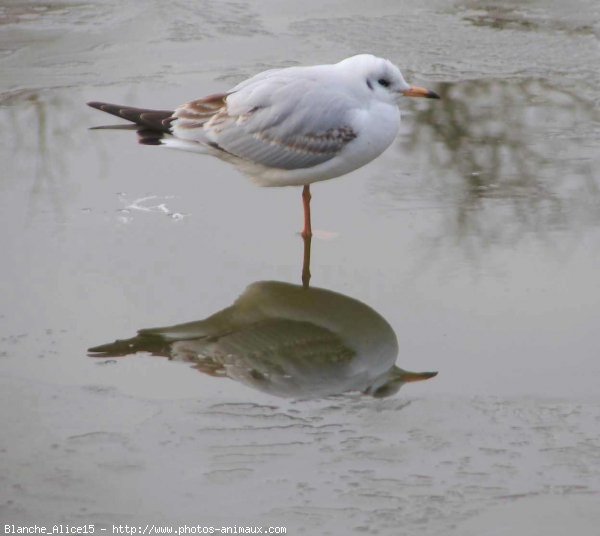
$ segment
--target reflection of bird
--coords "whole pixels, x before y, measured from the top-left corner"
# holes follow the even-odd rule
[[[439,98],[436,94],[423,88],[408,85],[398,68],[389,61],[366,54],[348,58],[336,64],[268,70],[242,82],[227,92],[213,95],[184,104],[173,111],[150,110],[97,102],[87,103],[93,107],[133,122],[139,127],[140,141],[146,144],[161,144],[213,154],[233,163],[264,186],[304,185],[303,196],[305,219],[303,235],[311,236],[309,184],[343,175],[364,165],[380,155],[392,142],[398,132],[400,116],[396,101],[398,95]]]
[[[358,390],[375,397],[385,397],[396,393],[404,383],[432,378],[437,372],[412,373],[394,366],[398,350],[397,338],[390,325],[376,312],[365,304],[346,296],[323,289],[307,288],[280,282],[258,282],[249,286],[233,305],[203,320],[169,327],[142,330],[133,338],[91,348],[88,352],[95,357],[117,357],[144,351],[178,360],[193,362],[198,370],[212,375],[229,377],[262,391],[278,396],[298,398],[314,398]]]

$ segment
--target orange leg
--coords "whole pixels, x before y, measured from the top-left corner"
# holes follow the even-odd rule
[[[304,228],[301,234],[303,238],[311,238],[312,236],[311,218],[310,207],[311,196],[310,189],[309,185],[304,185],[302,194],[304,213]]]
[[[309,284],[311,276],[310,269],[311,242],[311,236],[303,236],[304,247],[303,254],[302,281],[303,288],[309,288]]]

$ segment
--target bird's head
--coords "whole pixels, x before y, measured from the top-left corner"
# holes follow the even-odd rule
[[[368,90],[375,98],[388,102],[395,102],[398,96],[419,97],[439,99],[440,98],[436,93],[425,88],[409,85],[405,80],[400,70],[391,61],[368,54],[361,54],[343,60],[336,65],[360,78]]]

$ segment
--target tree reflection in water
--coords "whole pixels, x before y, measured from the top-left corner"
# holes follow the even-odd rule
[[[511,244],[532,233],[542,240],[547,239],[551,230],[600,224],[600,194],[598,170],[597,142],[599,117],[594,105],[575,90],[561,89],[544,80],[522,80],[476,80],[436,86],[444,105],[434,108],[418,108],[408,115],[407,135],[400,140],[404,158],[415,159],[421,186],[446,210],[442,235],[433,240],[436,245],[451,238],[465,246],[473,254],[492,243]],[[398,199],[402,195],[395,185],[383,185],[389,195]]]
[[[37,214],[47,212],[49,207],[57,220],[63,220],[65,211],[65,198],[69,195],[68,187],[73,187],[73,181],[69,181],[70,175],[69,160],[73,153],[81,150],[85,141],[81,135],[84,113],[75,107],[61,93],[49,90],[25,90],[0,93],[0,118],[4,126],[0,135],[0,142],[7,148],[6,152],[12,156],[6,163],[10,169],[5,175],[7,180],[14,178],[29,187],[29,205],[26,213],[28,219],[33,219]],[[106,160],[99,155],[99,162]]]

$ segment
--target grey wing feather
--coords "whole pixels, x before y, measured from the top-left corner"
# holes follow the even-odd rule
[[[349,111],[354,104],[351,98],[329,86],[318,76],[297,76],[301,67],[266,72],[237,86],[223,98],[221,107],[209,116],[199,117],[197,122],[190,121],[189,107],[199,105],[192,103],[177,110],[175,115],[182,118],[181,127],[186,128],[201,127],[208,142],[235,156],[269,167],[284,169],[293,169],[313,167],[334,157],[358,135],[350,125]],[[189,126],[184,125],[187,117]]]
[[[179,341],[173,345],[173,358],[196,362],[198,369],[209,374],[229,377],[263,391],[285,397],[296,396],[320,396],[338,390],[341,381],[342,391],[347,390],[348,378],[352,376],[352,363],[356,352],[349,347],[332,331],[308,322],[283,319],[266,319],[223,336],[216,340]]]
[[[295,372],[326,368],[332,365],[350,361],[355,354],[354,350],[347,347],[338,335],[327,329],[308,322],[283,319],[266,319],[224,335],[215,340],[182,341],[178,343],[187,350],[197,352],[199,358],[210,358],[224,365],[256,370],[264,374],[291,374]]]
[[[334,128],[312,134],[292,134],[280,131],[285,129],[272,128],[261,131],[253,132],[249,129],[230,123],[223,128],[214,138],[217,145],[226,151],[237,156],[268,167],[292,170],[290,169],[309,168],[330,160],[338,154],[348,142],[357,136],[349,126]]]

